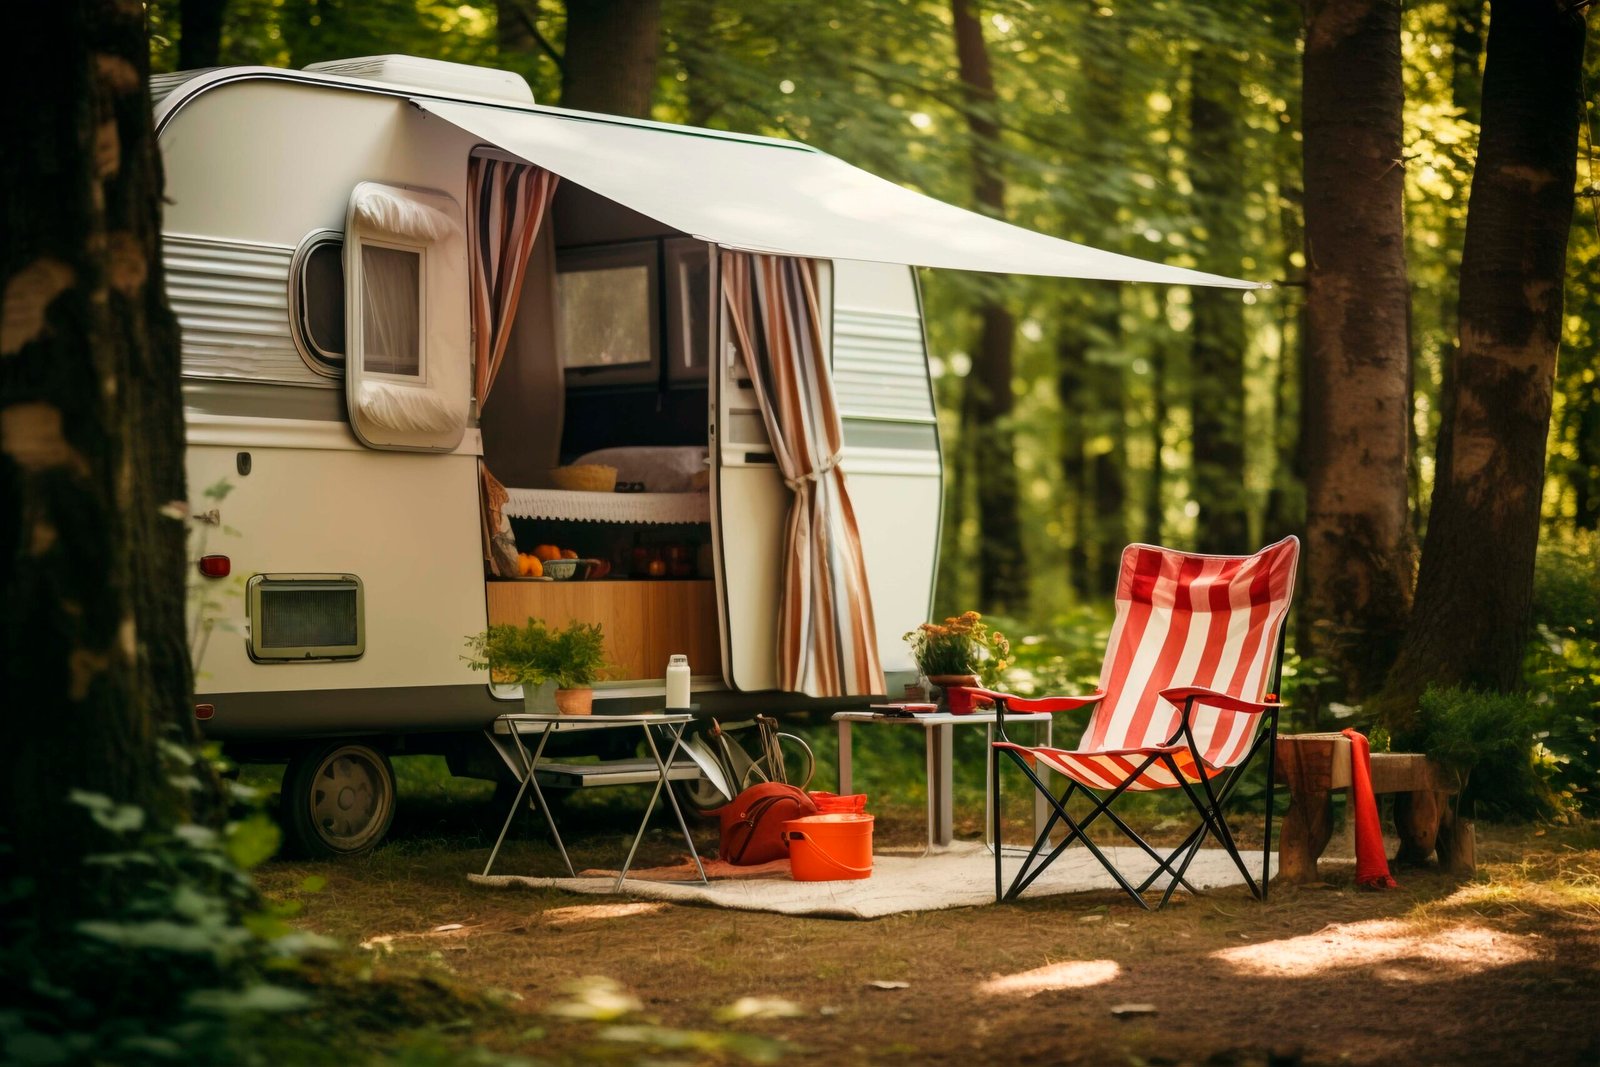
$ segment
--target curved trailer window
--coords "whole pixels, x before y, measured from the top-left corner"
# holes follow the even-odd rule
[[[344,236],[337,230],[321,230],[309,235],[297,250],[291,270],[291,286],[293,301],[292,321],[294,340],[307,364],[322,375],[337,376],[344,372],[346,339],[345,320],[345,284],[343,262]]]

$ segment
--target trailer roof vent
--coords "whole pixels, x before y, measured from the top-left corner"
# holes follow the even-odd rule
[[[392,54],[325,61],[306,65],[304,70],[381,82],[418,89],[430,89],[451,95],[494,99],[523,104],[534,104],[534,96],[526,81],[515,73],[490,68],[402,55]]]

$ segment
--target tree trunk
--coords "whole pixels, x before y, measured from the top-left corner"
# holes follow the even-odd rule
[[[531,21],[533,16],[529,3],[521,0],[496,0],[496,47],[501,56],[531,53],[540,46]]]
[[[1086,458],[1086,425],[1089,416],[1084,377],[1088,346],[1080,326],[1080,308],[1063,305],[1058,313],[1059,320],[1066,324],[1056,343],[1056,392],[1061,415],[1058,464],[1066,497],[1070,500],[1071,528],[1067,538],[1067,580],[1077,598],[1081,600],[1094,596],[1089,565],[1090,515],[1089,482]]]
[[[976,386],[976,438],[963,447],[978,448],[983,461],[976,466],[979,529],[980,595],[983,610],[1020,614],[1026,609],[1028,594],[1019,512],[1014,437],[1011,421],[1014,407],[1012,387],[1015,322],[1011,312],[990,295],[979,306],[980,329],[969,388]],[[966,124],[970,137],[974,198],[980,210],[999,219],[1005,215],[1005,186],[998,165],[999,131],[994,84],[980,23],[968,0],[950,0]]]
[[[713,0],[680,0],[675,37],[678,45],[678,53],[685,77],[685,122],[692,126],[707,128],[722,106],[713,78],[715,7]]]
[[[1165,513],[1165,468],[1163,456],[1168,417],[1166,374],[1167,354],[1165,340],[1159,335],[1150,352],[1151,425],[1150,430],[1152,457],[1145,506],[1142,536],[1148,544],[1162,545]]]
[[[180,21],[178,69],[187,70],[216,66],[220,64],[222,32],[227,0],[180,0]]]
[[[1251,550],[1244,479],[1244,386],[1243,355],[1246,342],[1242,299],[1237,291],[1196,287],[1190,292],[1194,311],[1191,392],[1192,414],[1193,497],[1198,505],[1196,544],[1201,552],[1235,554]],[[1199,258],[1201,269],[1229,275],[1240,274],[1242,257],[1242,207],[1244,183],[1241,155],[1245,131],[1239,113],[1244,103],[1238,90],[1244,79],[1242,62],[1213,44],[1204,46],[1194,58],[1190,107],[1192,170],[1195,212],[1205,232]]]
[[[1378,689],[1395,654],[1410,606],[1412,551],[1408,517],[1409,357],[1407,347],[1407,286],[1402,207],[1403,189],[1400,0],[1313,0],[1308,4],[1303,86],[1307,287],[1306,389],[1302,401],[1306,449],[1308,609],[1314,652],[1333,661],[1347,685],[1346,698],[1360,699]]]
[[[1273,437],[1273,474],[1267,501],[1264,529],[1265,541],[1276,541],[1291,534],[1303,534],[1305,518],[1302,409],[1305,325],[1305,302],[1290,290],[1280,302],[1278,359],[1275,366]],[[1283,189],[1279,217],[1284,239],[1284,279],[1293,279],[1299,270],[1290,260],[1290,253],[1304,249],[1301,189],[1290,185]]]
[[[1451,101],[1460,112],[1463,119],[1475,125],[1480,121],[1482,90],[1481,64],[1483,59],[1486,0],[1453,0],[1451,7]]]
[[[1384,692],[1380,708],[1392,730],[1401,735],[1414,723],[1415,699],[1429,683],[1511,691],[1521,688],[1556,358],[1561,332],[1564,266],[1573,208],[1585,24],[1581,14],[1568,13],[1562,0],[1497,0],[1492,5],[1483,88],[1483,124],[1472,186],[1460,281],[1461,350],[1454,371],[1454,402],[1440,433],[1436,480],[1410,627]]]
[[[0,652],[11,734],[0,761],[0,826],[12,849],[9,863],[40,887],[35,899],[55,916],[70,916],[99,884],[80,860],[99,838],[83,809],[66,798],[76,788],[142,807],[154,825],[173,817],[178,805],[157,752],[157,737],[172,723],[192,729],[187,652],[184,645],[184,493],[176,328],[166,304],[158,247],[161,182],[146,81],[148,48],[142,8],[62,0],[16,9],[12,31],[46,53],[37,62],[7,66],[0,178],[0,273],[5,295],[0,368]]]
[[[560,97],[561,107],[648,119],[654,95],[661,42],[660,0],[569,0]]]
[[[959,396],[956,403],[957,427],[952,448],[946,451],[946,464],[950,474],[950,485],[942,527],[941,545],[936,592],[946,614],[958,614],[967,609],[978,591],[973,570],[968,564],[972,554],[967,529],[967,519],[974,506],[973,482],[978,473],[973,444],[975,434],[976,406],[971,371],[959,380]]]
[[[1125,409],[1125,371],[1118,357],[1123,342],[1120,318],[1120,289],[1107,285],[1099,287],[1096,337],[1113,357],[1091,361],[1086,370],[1095,419],[1095,450],[1092,458],[1093,498],[1094,595],[1101,598],[1115,591],[1121,555],[1128,541],[1127,500],[1127,421]]]

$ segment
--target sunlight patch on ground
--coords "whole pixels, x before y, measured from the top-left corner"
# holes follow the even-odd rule
[[[1443,899],[1424,904],[1417,910],[1421,914],[1435,915],[1463,908],[1519,911],[1532,907],[1545,907],[1589,918],[1600,915],[1600,860],[1595,851],[1574,851],[1567,854],[1546,855],[1516,863],[1487,864],[1479,868],[1487,879],[1464,885]]]
[[[1084,988],[1106,983],[1116,978],[1120,972],[1120,965],[1114,960],[1094,960],[1090,961],[1065,961],[1014,974],[996,976],[978,985],[978,991],[982,994],[1026,997],[1049,991]]]
[[[665,909],[667,905],[660,902],[635,902],[610,904],[569,906],[550,910],[544,913],[545,920],[550,925],[563,926],[586,922],[653,914]]]
[[[480,925],[467,925],[459,923],[448,923],[434,927],[428,931],[404,932],[375,935],[358,943],[362,950],[385,952],[392,951],[395,941],[428,938],[461,938],[471,936],[474,931],[480,929]]]
[[[1421,929],[1405,921],[1384,919],[1331,925],[1315,933],[1287,939],[1221,950],[1211,955],[1241,971],[1255,975],[1299,977],[1345,968],[1407,964],[1444,965],[1467,973],[1529,960],[1537,954],[1531,937],[1468,924]],[[1391,969],[1377,972],[1384,977],[1405,977],[1403,970]]]

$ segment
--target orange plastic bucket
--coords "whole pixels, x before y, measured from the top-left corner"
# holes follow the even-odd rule
[[[866,794],[839,795],[823,791],[810,791],[809,795],[816,805],[819,814],[864,814],[868,798]]]
[[[872,872],[872,844],[874,816],[864,814],[834,813],[803,817],[784,822],[783,838],[789,845],[792,878],[799,881],[829,881],[869,878]]]

